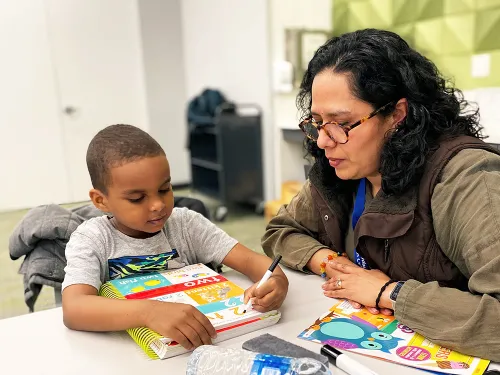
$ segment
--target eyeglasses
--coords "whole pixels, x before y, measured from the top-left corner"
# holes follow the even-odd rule
[[[348,135],[349,131],[367,121],[375,116],[394,102],[390,102],[372,112],[358,121],[352,124],[343,124],[333,121],[322,123],[321,121],[317,121],[311,116],[303,120],[299,125],[299,127],[310,140],[317,141],[319,136],[319,132],[324,129],[329,138],[337,143],[344,144],[348,142]]]

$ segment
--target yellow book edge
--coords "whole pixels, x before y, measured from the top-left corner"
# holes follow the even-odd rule
[[[139,327],[126,330],[127,332],[132,338],[143,350],[151,359],[159,359],[158,355],[153,351],[151,344],[162,337],[161,335],[146,327]],[[111,283],[105,283],[100,287],[99,295],[109,298],[118,299],[126,299]]]

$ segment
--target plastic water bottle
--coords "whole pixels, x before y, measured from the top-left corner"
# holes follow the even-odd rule
[[[186,375],[296,375],[331,375],[330,370],[322,363],[314,359],[308,358],[292,358],[265,354],[261,354],[240,349],[226,348],[208,345],[197,347],[197,349],[190,356],[187,367]]]

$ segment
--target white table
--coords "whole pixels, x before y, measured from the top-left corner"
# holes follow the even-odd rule
[[[179,356],[164,360],[150,360],[126,333],[96,333],[71,331],[63,325],[61,307],[50,310],[12,318],[0,320],[0,362],[4,370],[9,370],[17,374],[43,375],[92,374],[171,375],[184,374],[189,354]],[[296,338],[298,334],[307,327],[319,316],[331,307],[332,301],[324,297],[320,286],[322,282],[318,276],[301,274],[286,270],[290,283],[289,292],[286,300],[281,309],[282,317],[277,325],[220,343],[219,346],[240,348],[243,342],[264,333],[269,333],[318,353],[322,345]],[[349,353],[381,375],[393,374],[404,375],[423,375],[425,372]],[[228,272],[223,275],[242,286],[249,286],[250,282],[242,275],[235,272]],[[333,374],[339,375],[343,372],[331,366]]]

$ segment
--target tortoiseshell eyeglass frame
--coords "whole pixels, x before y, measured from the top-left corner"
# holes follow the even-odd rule
[[[328,122],[319,124],[315,122],[313,117],[311,115],[299,123],[299,127],[310,140],[317,141],[318,137],[312,136],[304,127],[309,124],[313,126],[317,129],[318,135],[322,128],[324,129],[329,138],[338,143],[344,144],[348,142],[348,134],[351,130],[367,121],[372,118],[395,102],[390,102],[380,107],[361,119],[356,122],[352,124],[348,124],[342,125],[337,122],[333,121]],[[331,124],[337,126],[345,133],[345,141],[340,141],[334,138],[328,130],[327,125]]]

